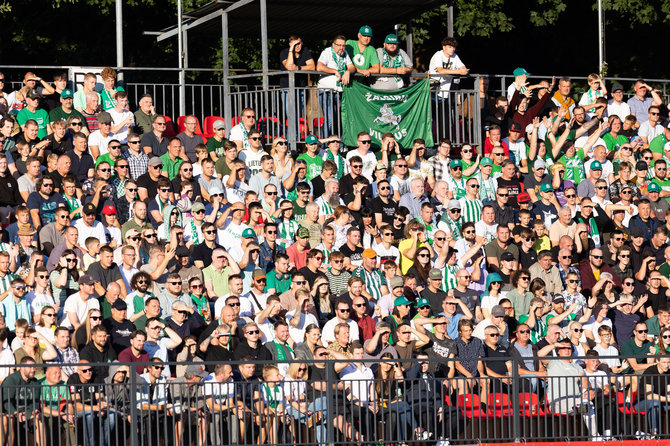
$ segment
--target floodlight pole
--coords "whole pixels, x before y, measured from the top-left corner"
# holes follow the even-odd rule
[[[599,72],[600,76],[604,76],[604,18],[602,0],[598,0],[598,39],[599,61]]]
[[[122,4],[122,0],[116,0],[115,4],[116,20],[116,67],[123,67],[123,27]],[[120,69],[117,74],[118,80],[123,80],[123,73]]]
[[[266,90],[269,88],[268,65],[268,45],[267,22],[267,5],[266,0],[260,0],[260,13],[261,35],[262,57],[262,71],[263,89]]]
[[[179,60],[178,58],[179,78],[179,116],[184,116],[186,107],[185,106],[186,93],[185,84],[184,58],[183,43],[182,16],[182,0],[177,0],[178,31],[177,35],[178,43],[178,52]]]
[[[454,11],[453,6],[448,6],[447,13],[447,30],[448,28],[447,35],[453,38],[454,34]]]

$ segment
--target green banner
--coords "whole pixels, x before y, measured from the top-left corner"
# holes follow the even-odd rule
[[[393,133],[400,146],[404,148],[411,148],[414,139],[421,138],[425,140],[427,148],[433,146],[430,99],[430,89],[429,78],[420,81],[413,86],[393,91],[373,89],[354,81],[351,86],[344,88],[342,107],[343,142],[349,146],[357,146],[357,134],[365,130],[370,133],[373,145],[380,147],[382,134],[389,132]]]

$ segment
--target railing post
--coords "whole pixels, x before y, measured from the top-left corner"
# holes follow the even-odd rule
[[[482,102],[480,97],[482,93],[480,90],[480,77],[478,74],[475,78],[474,94],[475,96],[472,106],[475,110],[472,110],[473,120],[473,129],[471,137],[472,137],[471,143],[476,144],[481,155],[483,156],[484,152],[481,142],[482,138],[481,139],[482,134],[481,117]],[[486,97],[484,97],[484,107],[486,102]]]
[[[513,434],[514,442],[520,442],[520,426],[519,393],[521,387],[519,380],[519,360],[520,358],[512,357],[512,404]]]
[[[296,100],[295,77],[294,71],[290,70],[288,72],[288,91],[286,109],[287,109],[288,129],[288,139],[290,148],[296,149],[297,138],[296,131],[298,117],[296,115]]]
[[[138,446],[137,435],[138,437],[138,426],[137,419],[138,421],[137,400],[137,388],[138,384],[136,371],[134,366],[131,366],[129,371],[130,379],[130,405],[131,403],[130,412],[130,446]]]
[[[327,415],[328,419],[327,426],[327,444],[330,446],[335,446],[335,424],[338,414],[335,414],[335,405],[333,400],[336,391],[334,387],[335,381],[333,374],[333,368],[330,363],[326,363],[326,387],[327,409]]]

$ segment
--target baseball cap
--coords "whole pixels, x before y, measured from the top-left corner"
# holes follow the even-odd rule
[[[198,211],[205,210],[205,206],[204,204],[200,202],[197,202],[193,204],[191,208],[191,212],[194,213]]]
[[[219,194],[223,194],[223,190],[218,186],[213,186],[209,191],[210,196]],[[245,210],[243,209],[242,209],[240,210]]]
[[[618,303],[619,305],[628,304],[632,304],[634,300],[632,296],[631,295],[623,294],[622,294],[619,299]]]
[[[372,249],[368,248],[363,251],[362,256],[364,258],[372,259],[377,257],[377,252]]]
[[[386,170],[387,168],[387,167],[384,163],[380,162],[378,162],[375,169],[378,170]]]
[[[117,212],[116,208],[112,205],[105,205],[102,211],[103,216],[104,215],[115,215],[118,213]]]
[[[87,204],[83,206],[83,213],[87,215],[95,214],[97,211],[97,210],[96,206],[90,203],[87,203]]]
[[[521,67],[518,67],[513,70],[513,75],[515,76],[528,75],[526,76],[531,75],[525,69]]]
[[[60,97],[64,99],[69,98],[73,98],[73,93],[71,89],[67,89],[66,87],[61,93]]]
[[[553,298],[552,302],[556,304],[560,303],[564,303],[565,302],[565,298],[561,295],[557,295]]]
[[[208,375],[207,373],[201,365],[191,364],[186,367],[185,372],[185,376],[192,377],[196,376],[202,378],[206,377]]]
[[[256,235],[253,229],[249,228],[245,228],[247,229],[244,229],[241,236],[243,237],[241,238],[256,238]]]
[[[297,237],[300,238],[308,238],[310,237],[310,233],[308,229],[304,227],[300,227],[297,231]]]
[[[188,248],[184,246],[178,246],[175,252],[175,256],[178,257],[190,257],[190,252]]]
[[[442,278],[442,273],[439,269],[435,268],[432,268],[429,273],[429,279],[434,280],[441,280]]]
[[[149,160],[148,166],[152,167],[161,166],[163,163],[160,157],[154,157]]]
[[[130,237],[134,237],[140,235],[140,233],[137,229],[131,228],[133,229],[130,229],[126,232],[125,237],[126,239]]]
[[[451,199],[448,204],[448,209],[461,209],[461,205],[459,201],[455,199]]]
[[[514,256],[511,252],[507,251],[500,256],[501,261],[511,261],[515,260]]]
[[[109,112],[103,111],[104,112],[100,112],[97,116],[97,119],[100,124],[111,124],[112,122],[112,118]]]
[[[500,305],[494,305],[491,309],[491,316],[494,317],[503,317],[505,316],[505,312],[504,308]]]
[[[543,192],[553,192],[554,190],[552,184],[548,183],[543,183],[540,187],[540,191]]]
[[[533,168],[537,170],[538,169],[546,169],[546,164],[544,160],[540,158],[539,158],[534,161]]]
[[[394,34],[388,34],[385,38],[384,43],[391,44],[398,44],[398,39],[396,35]]]
[[[656,183],[655,182],[651,182],[648,186],[647,191],[650,192],[659,192],[661,191],[661,187]]]
[[[84,274],[79,278],[78,283],[81,285],[91,285],[95,283],[95,281],[92,276],[91,276],[88,274]]]
[[[641,228],[637,227],[636,227],[631,230],[631,237],[633,238],[644,237],[644,232]]]
[[[319,142],[317,137],[311,134],[306,137],[305,142],[307,144],[318,144],[318,142]]]
[[[509,131],[512,132],[517,132],[521,133],[522,131],[522,127],[519,123],[515,122],[514,122],[510,128]]]
[[[590,170],[602,170],[602,165],[600,161],[597,160],[593,160],[590,166]]]
[[[41,97],[35,89],[31,89],[25,94],[26,98],[33,99],[38,99]]]
[[[530,202],[530,196],[527,192],[523,192],[517,195],[517,203],[523,203]]]
[[[359,33],[364,36],[368,36],[371,37],[373,36],[372,31],[370,26],[364,25],[366,26],[362,26],[359,30]]]
[[[622,85],[619,83],[615,83],[614,85],[613,83],[612,90],[610,91],[614,92],[618,91],[622,91],[624,90]]]
[[[397,298],[394,301],[394,307],[396,307],[402,305],[410,305],[413,303],[404,296],[402,296]]]
[[[213,129],[224,129],[225,127],[225,122],[222,120],[216,120],[213,124]]]
[[[262,278],[266,278],[267,277],[265,272],[261,269],[255,269],[252,274],[252,279],[256,280],[257,279]]]
[[[462,161],[459,159],[455,159],[451,161],[449,165],[451,169],[458,167],[462,167]]]
[[[398,276],[395,276],[390,279],[389,280],[389,288],[392,290],[399,287],[403,287],[404,285],[402,277]]]
[[[644,161],[638,161],[636,164],[635,169],[638,170],[648,170],[648,166],[646,162]]]
[[[425,307],[427,306],[430,307],[430,303],[428,299],[424,297],[423,297],[419,299],[418,299],[415,305],[417,309],[418,308]]]
[[[491,158],[489,157],[485,157],[480,161],[480,165],[483,166],[492,166],[493,164],[493,162]]]
[[[127,309],[127,305],[123,299],[117,298],[111,306],[112,309],[121,310],[125,310]]]

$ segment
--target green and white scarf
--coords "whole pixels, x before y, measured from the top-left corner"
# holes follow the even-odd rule
[[[333,59],[336,64],[336,69],[338,73],[339,73],[341,77],[346,71],[347,67],[346,66],[346,51],[342,56],[338,56],[332,47],[331,49]],[[337,86],[340,87],[342,86],[341,82],[337,82]]]
[[[399,50],[395,57],[391,57],[385,50],[382,50],[382,66],[388,68],[399,68],[405,66],[404,60]],[[395,77],[396,82],[401,80],[399,77]]]

